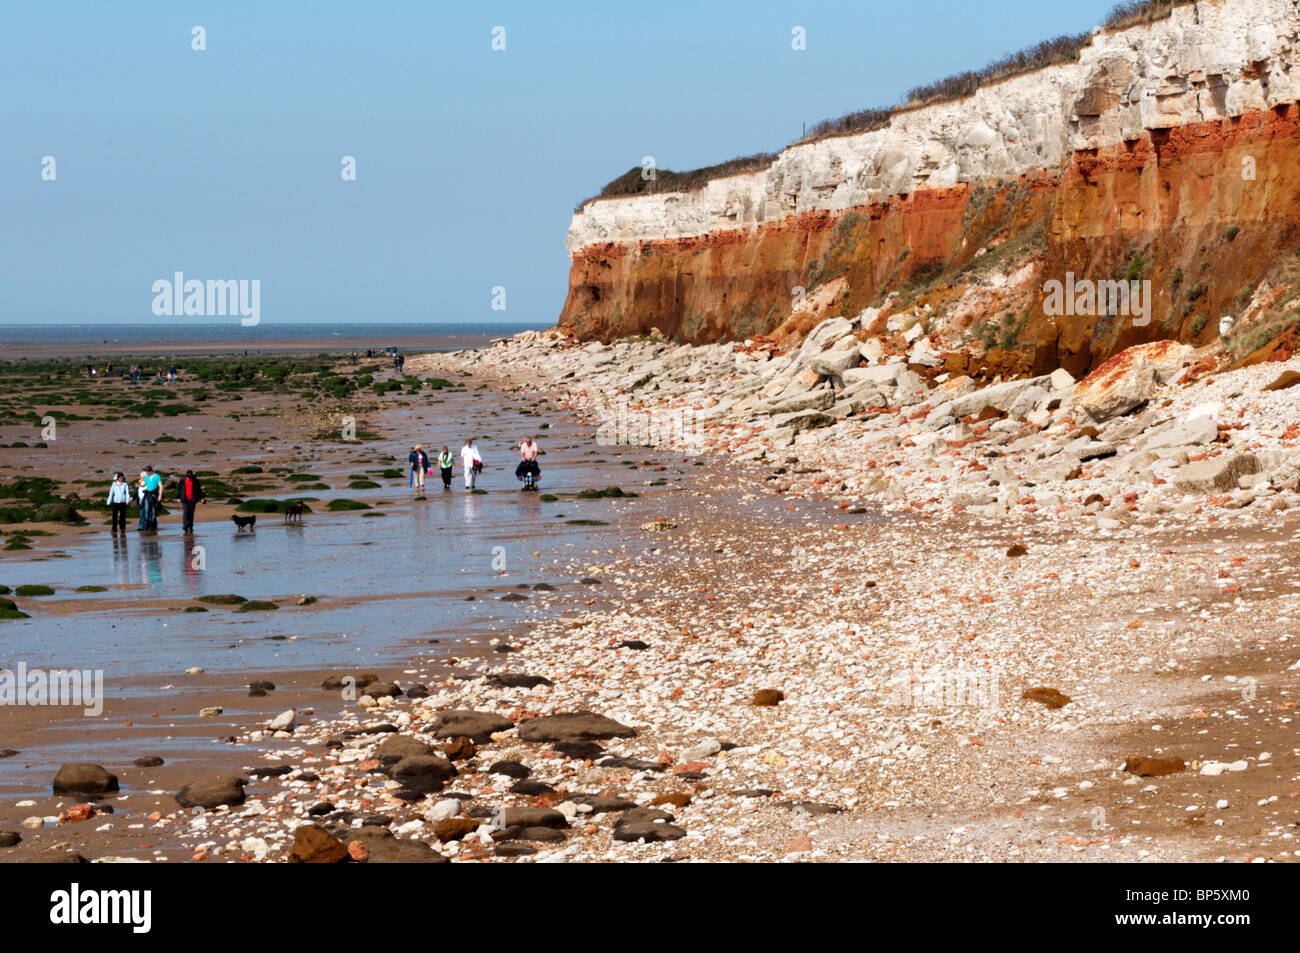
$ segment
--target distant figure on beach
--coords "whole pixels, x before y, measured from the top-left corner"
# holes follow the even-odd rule
[[[162,498],[162,477],[149,465],[145,469],[146,477],[145,481],[144,506],[146,512],[145,527],[146,532],[156,533],[158,513]]]
[[[444,445],[442,448],[438,458],[438,463],[444,488],[446,490],[450,489],[452,479],[453,471],[454,458],[448,447]]]
[[[110,507],[111,515],[111,532],[126,531],[126,509],[132,495],[130,485],[126,482],[124,472],[118,472],[110,486],[107,502]]]
[[[133,383],[138,383],[140,379],[140,370],[137,364],[132,364],[130,368],[130,378]]]
[[[476,488],[477,477],[483,466],[482,458],[478,450],[473,443],[473,438],[468,438],[461,452],[461,457],[466,489],[472,490]]]
[[[358,361],[358,355],[355,349],[351,353],[351,365],[357,365]]]
[[[193,533],[195,511],[197,504],[206,501],[200,481],[194,474],[192,470],[187,470],[180,484],[179,495],[182,508],[182,528],[184,533]]]
[[[178,370],[174,365],[169,368],[169,382],[173,383],[177,380]]]
[[[408,462],[410,466],[410,479],[409,483],[416,491],[415,495],[420,496],[424,495],[425,481],[426,474],[430,468],[429,458],[426,452],[422,449],[422,445],[417,443],[408,456]]]
[[[516,469],[516,478],[520,481],[524,480],[526,474],[531,473],[535,479],[540,480],[540,468],[537,462],[539,449],[533,437],[529,436],[523,442],[520,447],[521,459]]]

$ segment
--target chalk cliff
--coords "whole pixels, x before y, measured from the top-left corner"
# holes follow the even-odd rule
[[[1286,305],[1300,234],[1300,14],[1299,0],[1206,0],[1176,7],[1165,20],[1112,32],[1098,30],[1076,60],[984,86],[971,97],[896,113],[884,129],[791,146],[762,170],[714,180],[693,191],[592,200],[575,213],[568,235],[570,288],[559,323],[584,338],[608,339],[655,329],[694,344],[769,334],[794,339],[828,315],[860,316],[871,334],[899,333],[918,323],[956,369],[1007,372],[1065,368],[1079,374],[1132,343],[1170,337],[1203,345],[1218,336],[1221,314],[1235,315],[1238,347],[1263,345],[1283,329],[1276,310]],[[1079,278],[1151,280],[1151,321],[1143,326],[1118,315],[1045,315],[1042,284],[1069,272]]]

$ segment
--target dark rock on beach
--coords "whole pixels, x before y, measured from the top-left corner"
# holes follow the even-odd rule
[[[413,840],[399,840],[387,828],[374,826],[365,826],[345,834],[348,844],[359,842],[366,852],[366,863],[450,863],[447,859],[427,844]]]
[[[515,832],[512,837],[502,837],[501,840],[512,840],[536,842],[563,843],[567,838],[563,831],[552,827],[534,826],[527,827],[509,827],[499,833]]]
[[[495,847],[494,854],[500,857],[513,857],[531,855],[538,853],[538,849],[527,844],[516,841],[499,844]]]
[[[503,760],[494,763],[488,768],[488,773],[519,779],[527,778],[531,774],[531,770],[520,762],[511,760]]]
[[[447,780],[457,775],[456,770],[448,760],[430,755],[416,755],[403,758],[390,769],[390,777],[409,790],[425,793],[441,792]]]
[[[138,768],[150,768],[162,766],[165,762],[161,757],[155,756],[145,756],[134,760],[133,765]]]
[[[432,748],[427,744],[407,735],[393,734],[382,742],[373,752],[373,756],[383,765],[393,764],[407,757],[429,755],[434,753]]]
[[[519,728],[519,737],[526,741],[547,741],[554,742],[596,740],[618,737],[627,738],[635,736],[636,730],[607,717],[587,711],[543,716],[522,723]]]
[[[590,794],[573,794],[563,800],[591,807],[593,814],[609,813],[625,811],[635,808],[637,803],[625,798],[610,796]]]
[[[67,794],[99,795],[119,791],[118,779],[99,765],[87,763],[69,763],[61,766],[53,781],[53,793],[58,794]]]
[[[487,683],[493,687],[522,688],[529,689],[540,686],[550,686],[554,683],[546,677],[519,673],[495,673],[487,676]]]
[[[567,818],[561,812],[548,808],[508,807],[503,810],[503,819],[506,826],[567,828],[568,824]]]
[[[245,799],[244,787],[248,782],[244,777],[231,776],[205,779],[185,785],[175,796],[177,803],[183,808],[201,807],[210,810],[222,805],[236,806],[244,803]]]
[[[514,724],[496,713],[467,710],[453,710],[439,713],[433,721],[433,735],[440,739],[449,739],[461,736],[467,737],[476,744],[488,743],[491,733],[509,730]]]
[[[7,848],[15,846],[20,843],[22,839],[19,833],[12,831],[0,831],[0,848]]]
[[[636,771],[644,771],[661,772],[666,770],[666,766],[659,762],[617,756],[600,759],[597,763],[598,767],[613,769],[622,769]]]
[[[568,758],[584,760],[594,760],[605,754],[605,748],[592,741],[562,741],[553,745],[553,749]]]
[[[530,796],[554,793],[555,789],[551,785],[541,781],[524,779],[515,782],[509,789],[509,793]]]

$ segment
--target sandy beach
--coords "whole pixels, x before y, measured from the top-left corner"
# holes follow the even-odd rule
[[[165,710],[145,692],[109,704],[104,717],[103,759],[123,789],[94,802],[9,787],[0,824],[23,838],[4,859],[45,859],[60,852],[200,861],[693,860],[1294,861],[1293,813],[1300,792],[1294,736],[1295,490],[1280,473],[1198,497],[1175,491],[1177,464],[1157,483],[1116,476],[1130,449],[1103,456],[1074,446],[1075,419],[1057,442],[1074,462],[1061,480],[1020,482],[1020,503],[968,501],[989,470],[936,483],[917,431],[952,388],[930,382],[913,409],[861,410],[790,439],[749,410],[703,416],[740,377],[703,372],[719,348],[681,350],[684,386],[664,371],[627,388],[628,368],[655,366],[618,349],[526,337],[493,349],[413,358],[407,372],[453,380],[472,372],[475,389],[436,412],[496,414],[545,408],[543,497],[517,493],[504,469],[482,505],[506,507],[529,566],[473,588],[477,600],[523,595],[524,615],[496,616],[471,639],[448,633],[435,617],[415,638],[378,637],[366,664],[288,667],[230,664],[217,674],[186,676],[178,659]],[[1234,401],[1257,408],[1211,455],[1287,438],[1288,390],[1260,391],[1288,368],[1268,365],[1168,386],[1169,399],[1194,405],[1219,397],[1219,419],[1234,419]],[[703,419],[689,446],[610,441],[608,409],[620,393],[636,407],[688,408]],[[379,611],[394,595],[332,594],[316,586],[245,593],[284,605],[257,628],[293,613],[297,643],[343,602]],[[27,710],[8,745],[44,784],[75,745],[76,722],[52,732]],[[411,398],[365,418],[376,432],[410,431],[408,416],[435,409]],[[1000,432],[984,423],[938,450],[958,460],[984,452]],[[16,601],[52,617],[103,609],[58,599]],[[314,447],[310,467],[332,486],[349,465]],[[279,410],[259,420],[258,441],[291,440]],[[391,523],[420,512],[386,493],[374,501]],[[377,678],[350,693],[318,686],[350,672]],[[1109,419],[1085,442],[1103,443],[1143,414]],[[166,765],[151,769],[130,764],[165,743]],[[271,695],[244,701],[248,683],[273,675]],[[176,794],[198,783],[207,805],[180,807]],[[38,538],[31,554],[72,548],[59,536]],[[181,601],[141,602],[140,615],[179,608]],[[416,600],[437,597],[417,585],[392,588]],[[1066,420],[1074,397],[1066,393],[1049,415]],[[82,821],[79,802],[115,808]],[[271,732],[266,725],[291,708],[293,725]],[[226,710],[206,725],[196,712],[213,704]],[[1152,418],[1128,440],[1164,432]],[[1026,464],[1010,453],[1001,464],[1017,475]],[[1045,469],[1065,461],[1061,452],[1034,461]],[[224,445],[208,426],[204,446]],[[104,533],[97,525],[60,533]]]

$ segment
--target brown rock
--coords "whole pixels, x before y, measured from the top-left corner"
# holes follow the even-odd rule
[[[247,779],[240,777],[216,777],[193,782],[182,787],[175,797],[178,804],[183,808],[202,807],[207,811],[222,805],[236,806],[244,803],[245,799],[244,786],[248,783]]]
[[[635,729],[617,722],[605,716],[586,711],[542,716],[523,722],[519,727],[518,736],[525,741],[567,741],[600,740],[617,737],[633,737],[636,733]]]
[[[117,778],[98,765],[87,763],[69,763],[61,766],[53,781],[53,793],[58,794],[102,794],[119,791]]]
[[[1290,388],[1300,383],[1300,372],[1289,370],[1284,372],[1270,384],[1263,388],[1264,392],[1278,391]]]
[[[461,736],[454,739],[443,748],[443,753],[450,761],[467,760],[476,756],[477,748],[468,737]]]
[[[349,856],[347,848],[319,824],[306,824],[297,828],[294,833],[294,842],[287,863],[338,863],[345,862]]]
[[[1125,760],[1124,770],[1139,777],[1157,777],[1182,772],[1187,767],[1182,758],[1174,756],[1170,757],[1154,757],[1132,756]]]
[[[411,736],[394,733],[387,736],[383,742],[373,752],[374,757],[383,765],[393,764],[406,757],[425,755],[433,755],[433,749],[428,745]]]
[[[1040,703],[1053,710],[1063,708],[1071,702],[1071,698],[1055,688],[1045,687],[1035,687],[1024,692],[1021,697],[1026,700]]]
[[[476,830],[481,822],[471,818],[453,817],[440,822],[435,826],[434,831],[438,839],[444,843],[461,839]]]
[[[782,691],[775,689],[761,689],[756,691],[753,697],[752,704],[756,706],[774,706],[785,700],[785,696]]]
[[[1008,548],[1006,552],[1007,557],[1012,558],[1017,558],[1025,556],[1028,554],[1028,550],[1024,545],[1017,543]]]
[[[679,808],[683,808],[689,805],[692,799],[690,795],[683,793],[677,793],[675,792],[662,795],[655,798],[650,802],[650,806],[658,806],[664,804],[671,804]]]

